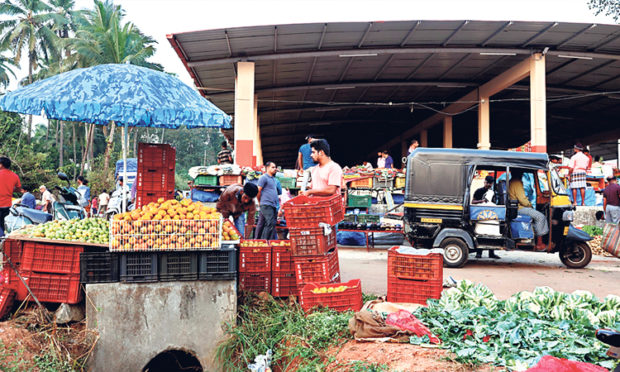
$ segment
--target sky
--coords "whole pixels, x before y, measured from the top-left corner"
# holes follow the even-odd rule
[[[175,73],[185,83],[194,87],[193,81],[166,38],[166,34],[209,29],[246,26],[298,23],[362,21],[414,20],[482,20],[547,21],[614,24],[612,17],[597,16],[587,7],[587,0],[384,0],[194,0],[113,0],[114,3],[122,6],[126,13],[125,21],[131,21],[144,33],[154,38],[157,42],[157,51],[152,61],[162,64],[167,72]],[[93,0],[76,0],[76,8],[92,8]],[[26,67],[15,73],[21,78],[27,74]],[[18,86],[14,80],[8,90],[13,90]]]

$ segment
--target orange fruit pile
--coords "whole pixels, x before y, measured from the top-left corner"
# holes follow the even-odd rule
[[[161,198],[156,202],[150,203],[139,209],[121,214],[115,215],[110,228],[112,233],[111,248],[115,250],[136,250],[215,249],[219,248],[220,240],[220,226],[221,214],[214,209],[188,199],[184,199],[180,201],[172,200],[165,201]]]

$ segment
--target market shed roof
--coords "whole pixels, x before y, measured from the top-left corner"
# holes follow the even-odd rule
[[[315,133],[329,139],[334,157],[345,165],[366,159],[369,151],[385,143],[443,108],[536,52],[546,52],[547,114],[548,142],[550,151],[566,148],[577,139],[587,144],[620,137],[620,26],[578,23],[456,20],[452,21],[404,21],[300,24],[229,28],[172,34],[168,37],[202,94],[227,113],[234,115],[235,62],[255,61],[255,80],[264,159],[291,167],[296,156],[296,150],[307,133]],[[517,147],[530,139],[529,84],[527,79],[491,97],[491,143],[494,148]],[[475,147],[477,140],[477,109],[454,116],[454,147]],[[429,130],[429,146],[442,146],[442,129],[438,126]],[[391,148],[393,154],[400,154],[400,148]]]

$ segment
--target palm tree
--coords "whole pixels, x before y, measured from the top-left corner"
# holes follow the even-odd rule
[[[40,58],[46,58],[51,53],[56,53],[56,36],[47,25],[47,24],[55,19],[50,12],[51,8],[47,4],[40,0],[4,0],[0,5],[0,15],[6,15],[10,18],[1,22],[0,29],[2,35],[0,38],[0,47],[11,49],[14,54],[14,63],[19,64],[24,49],[26,49],[28,54],[28,83],[32,83],[33,71],[37,69]],[[28,126],[28,143],[31,139],[32,121],[32,117],[29,115]]]
[[[94,10],[85,11],[78,19],[78,28],[76,32],[76,36],[71,43],[72,47],[77,53],[77,65],[81,67],[112,63],[129,63],[161,71],[164,69],[161,65],[146,61],[155,54],[154,39],[144,35],[136,26],[129,22],[123,24],[124,13],[121,7],[114,4],[110,1],[104,1],[94,0]],[[115,126],[112,121],[108,129],[104,127],[104,133],[108,138],[105,153],[104,172],[106,175],[109,168],[109,159],[112,151]]]
[[[4,56],[0,55],[0,86],[5,88],[9,85],[11,77],[16,78],[16,76],[12,69],[15,65],[15,64],[12,58],[8,58]]]

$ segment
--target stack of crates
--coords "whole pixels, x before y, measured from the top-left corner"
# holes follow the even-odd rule
[[[391,302],[414,303],[422,304],[426,305],[426,302],[429,298],[440,299],[443,288],[443,255],[439,253],[415,254],[408,254],[400,251],[398,246],[388,249],[388,273],[387,300]]]
[[[287,297],[291,295],[297,295],[296,285],[292,259],[291,244],[290,240],[274,240],[246,239],[241,242],[239,253],[239,289],[244,291],[257,292],[266,292],[271,294],[275,297]]]
[[[137,184],[136,205],[136,209],[151,202],[156,202],[160,197],[166,200],[174,198],[175,180],[175,169],[176,149],[167,144],[157,144],[139,143],[138,148],[138,171],[136,179]]]
[[[77,304],[82,300],[82,292],[80,286],[80,253],[84,252],[84,247],[80,245],[33,241],[7,239],[4,244],[5,253],[38,300],[43,302]],[[32,298],[30,294],[5,257],[2,274],[3,280],[2,287],[15,292],[15,299],[21,301]]]
[[[340,283],[340,276],[335,225],[344,219],[344,207],[340,194],[329,197],[315,197],[299,196],[288,201],[283,207],[290,235],[293,267],[295,275],[295,279],[298,293],[308,283]]]

